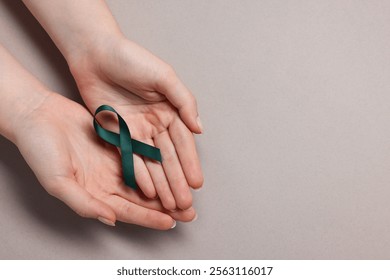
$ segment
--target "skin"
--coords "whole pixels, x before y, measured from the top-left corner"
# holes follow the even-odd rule
[[[197,189],[203,185],[203,177],[193,135],[202,132],[202,127],[198,114],[195,98],[179,79],[172,67],[143,48],[125,38],[103,0],[83,0],[77,1],[65,0],[43,0],[37,1],[23,0],[26,5],[46,30],[63,54],[77,83],[81,95],[91,114],[102,104],[112,105],[126,121],[134,138],[160,148],[163,158],[163,166],[135,155],[134,163],[137,183],[148,198],[159,197],[164,207],[169,210],[191,208],[192,198],[190,187]],[[115,130],[118,125],[109,117],[104,117],[105,127]]]
[[[166,230],[175,225],[175,220],[182,221],[191,221],[196,214],[193,208],[183,211],[170,212],[164,209],[160,201],[147,199],[143,194],[124,186],[120,168],[118,151],[112,146],[101,141],[94,132],[92,124],[92,116],[84,107],[49,90],[19,64],[5,49],[0,46],[0,97],[2,101],[0,105],[0,133],[16,145],[42,185],[48,193],[60,199],[82,217],[95,218],[109,225],[114,225],[116,220],[162,230]]]
[[[189,187],[200,188],[203,182],[203,177],[193,135],[183,122],[175,107],[162,95],[153,89],[158,80],[169,79],[166,75],[172,75],[161,71],[163,63],[148,52],[125,39],[120,39],[116,41],[110,40],[104,50],[97,53],[90,53],[71,65],[71,70],[75,78],[86,105],[93,111],[101,104],[108,104],[114,106],[128,124],[134,138],[160,148],[163,159],[162,165],[136,155],[134,160],[137,183],[148,198],[159,196],[165,208],[171,210],[178,209],[188,209],[192,204],[192,197]],[[112,124],[113,129],[117,130],[117,124]],[[134,73],[131,69],[137,69]]]

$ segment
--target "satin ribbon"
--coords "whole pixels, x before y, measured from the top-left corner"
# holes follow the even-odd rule
[[[122,117],[115,111],[115,109],[108,105],[102,105],[95,111],[94,118],[94,122],[93,122],[95,130],[99,137],[105,141],[120,148],[121,152],[122,169],[124,180],[126,185],[134,189],[138,187],[135,180],[134,166],[133,153],[135,153],[143,156],[157,161],[162,162],[161,154],[159,149],[131,138],[130,131],[126,123]],[[119,134],[113,132],[105,129],[100,125],[96,119],[97,114],[103,111],[109,111],[114,113],[117,115],[119,123]]]

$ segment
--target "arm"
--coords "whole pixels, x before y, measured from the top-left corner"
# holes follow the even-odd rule
[[[49,91],[35,78],[28,73],[25,69],[21,67],[15,59],[0,45],[0,101],[0,133],[9,140],[14,143],[17,141],[16,133],[19,127],[24,121],[28,115],[42,104],[49,94]]]
[[[78,104],[50,91],[16,61],[1,45],[0,47],[0,133],[15,144],[38,179],[47,192],[63,201],[77,213],[83,217],[98,219],[102,222],[109,225],[115,225],[116,220],[164,230],[169,229],[175,224],[174,220],[189,221],[193,219],[195,215],[194,209],[172,213],[166,213],[160,202],[156,200],[152,201],[146,199],[137,192],[132,191],[121,183],[118,162],[118,155],[115,148],[110,149],[97,140],[92,124],[92,118],[88,111]]]
[[[134,161],[137,183],[148,198],[159,196],[165,208],[172,210],[189,208],[192,204],[192,197],[189,187],[200,188],[204,182],[192,132],[200,133],[202,130],[198,116],[195,99],[188,89],[182,84],[170,66],[149,52],[124,37],[103,0],[42,0],[38,1],[24,0],[25,3],[47,31],[66,58],[79,89],[81,95],[90,111],[94,112],[99,105],[106,104],[111,105],[117,109],[125,119],[136,139],[157,146],[161,151],[164,160],[162,167],[135,155]]]
[[[98,60],[109,49],[121,44],[126,40],[106,4],[103,0],[82,0],[78,1],[66,0],[22,0],[25,4],[49,34],[68,62],[70,68],[78,66],[79,62],[90,56]],[[128,66],[135,66],[138,72],[144,72],[141,77],[135,74],[129,75],[127,79],[144,79],[148,86],[148,92],[141,90],[137,91],[126,81],[122,81],[122,85],[127,88],[147,99],[158,100],[165,96],[179,111],[184,123],[195,133],[202,133],[202,127],[196,107],[196,100],[186,87],[182,84],[170,66],[136,44],[128,42],[127,47],[129,51]],[[119,70],[115,75],[120,76]],[[152,70],[153,73],[145,73]]]
[[[37,143],[37,139],[32,139],[33,135],[26,135],[26,127],[33,120],[35,112],[40,111],[44,103],[54,95],[25,69],[0,45],[0,101],[0,133],[15,144],[16,144],[23,154],[23,148],[28,146],[27,142],[33,143]],[[65,194],[63,197],[77,213],[85,213],[85,216],[98,218],[109,223],[114,223],[116,218],[114,213],[106,204],[92,203],[101,208],[93,207],[88,208],[81,203],[85,203],[82,198],[88,199],[90,197],[86,193],[79,191],[80,198],[77,202]],[[45,171],[40,168],[48,166],[44,164],[40,167],[38,165],[39,160],[35,159],[33,154],[26,151],[24,155],[40,181],[46,186],[48,191],[51,192],[56,188],[46,183]],[[45,148],[38,144],[34,148],[40,152]]]

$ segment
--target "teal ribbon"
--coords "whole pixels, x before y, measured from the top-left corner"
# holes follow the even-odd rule
[[[122,117],[110,106],[106,105],[102,105],[95,110],[94,118],[94,122],[93,122],[95,130],[99,137],[105,141],[120,148],[121,152],[122,169],[124,180],[126,185],[134,189],[138,187],[135,180],[134,166],[133,153],[135,153],[143,156],[157,161],[162,162],[162,158],[161,156],[160,149],[141,142],[133,139],[131,137],[130,131],[126,123]],[[109,111],[114,113],[117,115],[119,123],[119,134],[113,132],[105,129],[100,125],[96,119],[97,114],[103,111]]]

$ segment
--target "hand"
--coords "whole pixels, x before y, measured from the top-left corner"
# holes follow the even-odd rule
[[[23,118],[19,118],[14,141],[25,159],[34,172],[40,182],[49,193],[63,201],[81,216],[96,219],[113,226],[116,220],[162,230],[170,229],[175,223],[173,219],[183,221],[191,221],[195,216],[195,212],[192,208],[186,211],[166,212],[158,200],[149,200],[139,193],[123,185],[119,155],[115,148],[99,140],[92,126],[92,117],[82,106],[59,95],[50,93],[41,104]]]
[[[92,113],[99,105],[106,104],[114,107],[126,121],[134,138],[141,141],[160,148],[163,159],[163,165],[135,155],[134,161],[137,183],[148,198],[152,198],[158,195],[166,209],[173,210],[177,208],[186,209],[192,206],[192,197],[188,186],[199,189],[203,183],[203,178],[193,136],[190,129],[195,132],[201,131],[196,120],[197,115],[195,99],[176,76],[171,67],[144,49],[120,36],[114,36],[109,40],[95,41],[95,46],[90,51],[82,54],[76,53],[72,57],[68,56],[69,65],[84,101]]]
[[[42,0],[38,1],[22,0],[49,34],[66,59],[77,83],[81,94],[89,110],[93,113],[98,106],[106,104],[115,108],[127,122],[135,139],[160,147],[163,158],[163,167],[138,157],[134,159],[137,183],[146,195],[151,198],[158,194],[165,208],[172,210],[176,208],[185,209],[191,206],[192,198],[188,185],[197,189],[204,183],[192,133],[202,133],[202,128],[198,115],[195,98],[177,77],[171,67],[141,47],[125,39],[104,0]]]

